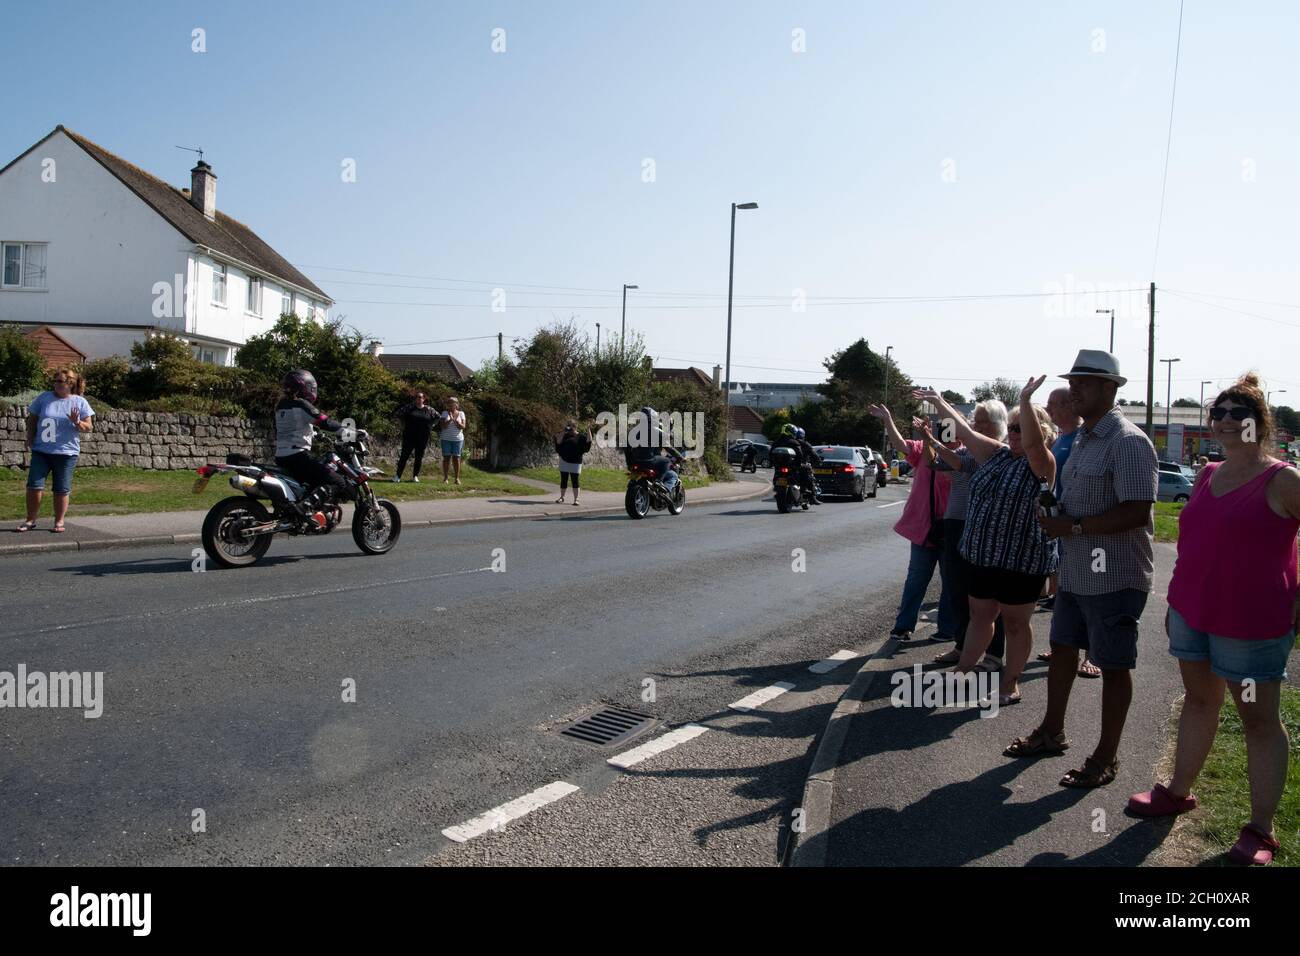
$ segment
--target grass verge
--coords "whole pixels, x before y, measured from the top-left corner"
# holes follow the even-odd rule
[[[78,516],[205,510],[217,501],[233,493],[225,479],[214,478],[202,493],[195,495],[191,490],[197,476],[193,471],[157,471],[123,467],[78,469],[74,474],[69,518],[74,519]],[[397,501],[458,498],[497,495],[537,495],[545,492],[502,475],[466,466],[461,469],[462,486],[442,485],[441,473],[426,472],[425,480],[418,484],[405,481],[397,485],[381,478],[377,485],[381,496]],[[25,493],[26,471],[0,468],[0,520],[21,520],[25,515]],[[52,515],[52,503],[47,480],[47,493],[41,507],[42,519]],[[377,466],[391,474],[391,463],[377,462]]]
[[[1220,727],[1210,754],[1194,788],[1200,806],[1188,818],[1186,826],[1201,862],[1213,862],[1221,858],[1237,839],[1240,829],[1250,818],[1250,797],[1245,739],[1235,705],[1230,698],[1225,701],[1220,717]],[[1295,759],[1295,748],[1300,742],[1300,689],[1283,686],[1281,706],[1283,722],[1292,741],[1292,758],[1289,762],[1286,787],[1273,824],[1282,846],[1272,865],[1293,867],[1300,864],[1300,802],[1300,762]]]
[[[1176,543],[1178,539],[1178,517],[1185,503],[1157,502],[1155,506],[1155,541]]]

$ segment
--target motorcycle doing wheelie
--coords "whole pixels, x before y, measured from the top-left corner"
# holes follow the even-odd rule
[[[351,525],[354,541],[362,552],[373,555],[387,553],[395,544],[401,532],[401,516],[394,502],[377,497],[368,479],[383,472],[366,464],[368,434],[363,429],[326,437],[334,445],[322,462],[343,479],[344,490],[320,489],[308,504],[312,490],[275,465],[255,463],[245,455],[229,454],[225,464],[208,464],[199,469],[193,492],[200,493],[214,474],[227,474],[232,487],[243,494],[222,499],[209,510],[202,527],[202,544],[209,558],[220,566],[229,568],[253,565],[265,555],[275,534],[302,535],[326,535],[343,522],[343,500],[356,503]]]
[[[628,464],[629,480],[625,497],[625,507],[630,518],[642,520],[652,509],[658,511],[667,510],[672,516],[680,515],[685,508],[685,489],[680,477],[681,459],[671,456],[668,468],[677,478],[670,487],[657,477],[657,469],[653,460],[633,461]]]
[[[773,489],[778,511],[783,514],[795,509],[809,510],[808,495],[803,487],[802,467],[798,462],[793,448],[777,446],[770,450],[770,459],[773,470]]]

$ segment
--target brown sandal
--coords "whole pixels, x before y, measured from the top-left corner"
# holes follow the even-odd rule
[[[1010,757],[1023,758],[1050,755],[1057,755],[1063,753],[1070,745],[1063,731],[1051,737],[1047,736],[1041,727],[1036,729],[1028,736],[1017,738],[1004,750],[1003,754]]]
[[[1085,758],[1083,767],[1067,772],[1060,781],[1060,785],[1073,788],[1090,789],[1108,784],[1116,779],[1119,763],[1117,759],[1107,765],[1103,765],[1090,756]]]

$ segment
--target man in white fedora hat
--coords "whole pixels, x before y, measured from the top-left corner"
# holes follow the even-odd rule
[[[1060,782],[1064,786],[1089,788],[1112,782],[1118,769],[1117,753],[1132,695],[1132,672],[1136,664],[1138,624],[1153,585],[1153,507],[1158,491],[1158,458],[1149,437],[1116,408],[1117,390],[1126,382],[1115,356],[1104,351],[1081,350],[1071,370],[1061,375],[1069,382],[1069,402],[1083,421],[1065,467],[1057,517],[1039,517],[1045,533],[1061,539],[1060,587],[1053,612],[1047,707],[1042,723],[1028,737],[1018,738],[1005,750],[1008,756],[1027,757],[1063,752],[1069,745],[1064,732],[1065,716],[1081,650],[1102,670],[1102,724],[1098,746],[1079,768],[1068,772]]]

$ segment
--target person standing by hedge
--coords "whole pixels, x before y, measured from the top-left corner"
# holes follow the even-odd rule
[[[14,530],[25,533],[36,527],[46,476],[52,476],[54,499],[54,518],[53,533],[63,533],[66,529],[64,521],[69,503],[72,478],[80,450],[80,435],[91,433],[94,411],[83,396],[85,381],[77,372],[63,366],[53,373],[52,390],[41,393],[30,403],[26,420],[25,447],[31,451],[26,488],[26,504],[27,520]]]
[[[438,413],[428,405],[426,393],[418,390],[413,401],[397,409],[395,416],[402,424],[403,428],[401,449],[393,482],[400,482],[402,473],[409,458],[413,455],[412,481],[418,483],[423,457],[429,441],[431,432]]]
[[[590,427],[584,436],[578,433],[575,422],[571,420],[566,424],[564,433],[556,439],[554,444],[555,450],[560,459],[559,467],[560,475],[560,496],[555,503],[564,503],[568,480],[573,483],[573,506],[579,506],[579,488],[580,474],[585,453],[591,449],[592,439]]]
[[[439,421],[439,436],[443,459],[442,466],[444,484],[448,483],[448,474],[449,466],[453,469],[456,485],[461,485],[460,470],[466,423],[465,413],[460,410],[458,399],[453,396],[447,399],[447,409],[442,412]]]

